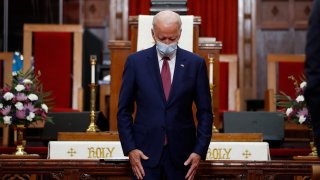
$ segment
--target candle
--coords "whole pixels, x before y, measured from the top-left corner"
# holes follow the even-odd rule
[[[209,64],[209,84],[212,85],[213,85],[213,73],[214,69],[213,71],[214,59],[214,55],[211,53],[208,54]]]
[[[91,55],[90,57],[91,69],[91,84],[95,84],[95,71],[96,57],[95,55]]]
[[[95,82],[95,67],[92,63],[91,68],[91,84],[94,84]]]
[[[209,82],[211,86],[213,83],[213,63],[210,62],[210,66],[208,67],[210,67],[209,72]]]

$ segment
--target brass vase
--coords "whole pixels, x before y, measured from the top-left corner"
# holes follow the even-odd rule
[[[16,152],[14,154],[18,156],[27,155],[27,154],[24,150],[26,144],[25,135],[26,126],[22,124],[20,124],[15,126],[16,132],[15,137],[16,143],[15,141],[16,147]]]
[[[311,127],[310,129],[310,143],[311,153],[309,153],[309,156],[318,156],[317,147],[316,149],[314,138],[313,132]]]

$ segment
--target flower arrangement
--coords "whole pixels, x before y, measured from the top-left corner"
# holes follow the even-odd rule
[[[283,111],[287,120],[292,121],[298,124],[303,124],[309,127],[311,127],[311,118],[307,108],[303,93],[307,85],[307,84],[304,77],[300,78],[300,82],[293,76],[289,76],[288,78],[292,80],[294,85],[296,98],[294,99],[289,96],[283,92],[280,92],[280,95],[276,95],[276,100],[277,98],[276,105],[281,108],[282,108],[281,111]]]
[[[17,73],[13,73],[12,81],[12,85],[6,84],[3,89],[0,90],[0,123],[7,125],[23,125],[27,126],[35,122],[40,121],[46,121],[52,123],[52,119],[47,116],[49,108],[48,105],[51,101],[49,98],[50,93],[43,92],[43,87],[39,80],[40,71],[36,76],[30,68],[25,74],[19,71]]]

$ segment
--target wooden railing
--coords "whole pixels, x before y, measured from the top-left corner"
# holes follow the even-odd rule
[[[131,168],[128,161],[114,161],[92,160],[57,160],[35,159],[0,159],[0,179],[8,179],[13,176],[17,177],[20,176],[24,179],[63,179],[67,180],[86,179],[131,179]],[[261,179],[265,180],[274,179],[279,179],[283,180],[288,179],[296,179],[308,177],[312,177],[312,168],[320,165],[320,161],[314,161],[284,160],[282,161],[205,161],[200,164],[197,174],[196,179],[221,179],[254,180]]]

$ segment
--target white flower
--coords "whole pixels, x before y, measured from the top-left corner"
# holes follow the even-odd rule
[[[14,88],[19,92],[25,89],[25,86],[20,84],[19,84]]]
[[[32,81],[29,79],[24,79],[23,82],[25,84],[32,84]]]
[[[286,110],[286,115],[288,116],[292,113],[293,109],[291,107]]]
[[[41,108],[47,113],[48,113],[48,106],[45,104],[41,104]]]
[[[38,96],[35,94],[30,94],[29,96],[28,94],[28,99],[32,100],[30,101],[34,101],[38,100]]]
[[[1,102],[0,104],[0,109],[4,108],[3,107],[3,104]]]
[[[15,105],[15,107],[19,110],[23,110],[24,107],[22,103],[21,102],[17,102]]]
[[[304,100],[304,96],[303,95],[299,95],[296,99],[297,102],[303,102]]]
[[[302,89],[306,87],[307,84],[304,80],[300,85],[301,90]]]
[[[30,112],[28,116],[26,118],[27,120],[32,121],[35,116],[36,115],[32,112]]]
[[[299,119],[299,123],[302,124],[305,122],[306,118],[305,116],[300,116]]]
[[[13,93],[9,92],[6,92],[3,97],[4,99],[8,101],[13,99],[14,96]]]
[[[4,123],[5,124],[10,125],[11,123],[11,118],[13,117],[9,116],[5,116],[3,117]]]

